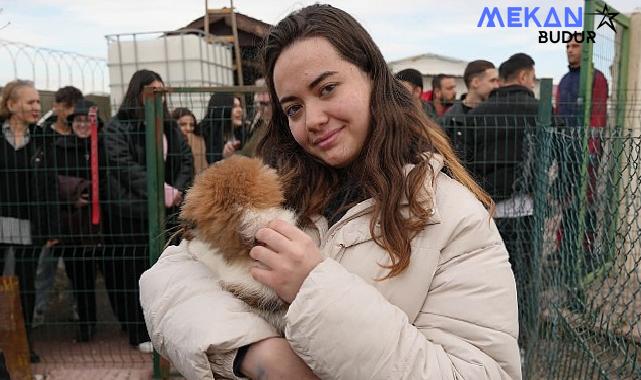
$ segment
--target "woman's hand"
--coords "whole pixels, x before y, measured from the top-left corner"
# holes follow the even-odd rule
[[[256,234],[256,240],[264,245],[255,246],[250,252],[250,256],[260,263],[251,269],[251,275],[257,281],[275,290],[277,294],[283,301],[290,303],[294,300],[302,284],[309,274],[323,259],[317,246],[308,235],[296,227],[281,220],[274,220],[265,228],[260,229]]]
[[[166,208],[176,207],[180,205],[183,201],[183,197],[181,192],[170,185],[164,182],[164,202]]]
[[[233,155],[240,146],[241,142],[237,140],[232,140],[234,141],[230,141],[226,142],[223,148],[223,153],[222,151],[223,158],[227,158]]]
[[[50,248],[60,243],[58,239],[48,239],[45,245],[48,248]]]
[[[302,359],[295,354],[286,340],[282,338],[269,338],[250,345],[246,354],[240,366],[240,370],[243,375],[251,379],[296,379],[307,380],[318,379]]]

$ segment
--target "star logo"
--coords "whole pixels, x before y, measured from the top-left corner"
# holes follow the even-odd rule
[[[598,29],[605,25],[609,26],[616,34],[616,31],[614,23],[614,18],[620,13],[616,12],[610,12],[606,3],[604,6],[602,10],[596,13],[593,14],[597,15],[601,15],[603,16],[597,28]]]

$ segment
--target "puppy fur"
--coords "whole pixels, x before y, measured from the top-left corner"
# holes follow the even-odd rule
[[[281,207],[284,200],[281,181],[275,170],[271,169],[260,160],[235,155],[211,166],[196,177],[193,187],[188,191],[180,215],[183,222],[191,228],[189,236],[192,251],[197,252],[198,259],[210,269],[218,280],[221,287],[243,301],[252,309],[268,321],[282,334],[284,326],[284,315],[287,310],[287,304],[280,300],[273,290],[257,282],[251,277],[249,270],[254,261],[248,254],[255,244],[255,233],[274,219],[281,219],[295,225],[296,221],[294,213]]]

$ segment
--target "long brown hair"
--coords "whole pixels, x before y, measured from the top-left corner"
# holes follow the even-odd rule
[[[190,116],[194,124],[193,134],[198,136],[202,136],[200,125],[198,124],[195,116],[191,110],[185,107],[178,107],[173,110],[171,115],[172,119],[178,123],[179,119],[185,116]]]
[[[447,137],[437,125],[425,115],[420,105],[390,72],[380,51],[364,28],[346,12],[328,5],[315,4],[304,8],[289,15],[272,28],[264,43],[264,64],[267,86],[273,99],[277,99],[273,76],[276,61],[283,50],[298,40],[313,37],[322,37],[332,44],[342,58],[366,72],[373,83],[370,106],[371,128],[363,149],[351,168],[351,172],[358,175],[365,195],[376,200],[369,229],[375,242],[389,253],[391,260],[390,271],[385,278],[396,276],[409,266],[411,252],[411,240],[426,226],[432,201],[423,190],[427,174],[433,171],[424,153],[437,153],[443,156],[449,174],[469,189],[488,208],[494,207],[491,199],[474,181],[459,162]],[[285,191],[286,206],[293,208],[307,221],[314,215],[322,213],[336,192],[338,177],[335,169],[329,167],[305,152],[294,139],[289,128],[288,120],[278,102],[272,101],[272,118],[265,137],[258,146],[259,155],[278,170],[287,185]],[[409,216],[403,216],[400,205],[404,196],[409,202]],[[403,169],[406,164],[415,164],[414,169],[406,176]],[[381,236],[374,234],[376,222],[380,222]]]

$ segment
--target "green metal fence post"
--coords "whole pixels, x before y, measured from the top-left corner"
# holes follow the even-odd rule
[[[144,91],[145,119],[146,159],[148,206],[149,234],[149,266],[153,265],[157,261],[163,246],[163,235],[165,214],[163,185],[164,181],[163,142],[163,106],[162,101],[163,93],[148,87]],[[160,364],[160,356],[154,351],[153,360],[153,379],[158,379],[163,377]]]
[[[547,215],[548,205],[549,182],[547,173],[551,165],[551,147],[547,137],[551,135],[550,129],[552,124],[552,98],[553,88],[552,79],[547,78],[540,81],[540,95],[536,129],[532,134],[530,141],[536,152],[532,176],[534,182],[531,187],[534,204],[534,212],[531,230],[525,232],[532,234],[532,281],[530,285],[531,293],[528,306],[531,322],[528,328],[533,330],[527,332],[527,343],[524,362],[522,366],[524,378],[534,378],[532,362],[535,354],[535,348],[539,339],[541,307],[540,297],[542,270],[542,259],[544,250],[545,232],[545,223]]]
[[[589,164],[589,153],[588,144],[592,129],[590,125],[592,108],[592,94],[593,74],[594,70],[592,57],[593,53],[593,44],[587,43],[583,43],[582,48],[579,93],[578,101],[581,114],[581,120],[580,124],[581,132],[579,186],[575,201],[577,208],[577,233],[575,238],[573,251],[577,254],[577,262],[574,264],[575,270],[574,276],[579,276],[571,281],[576,281],[577,291],[581,292],[580,285],[584,267],[583,253],[583,244],[585,239],[587,206],[587,194],[589,183],[589,176],[588,172]],[[584,31],[594,31],[594,1],[590,0],[586,0],[584,12]]]
[[[618,228],[619,214],[619,197],[621,189],[621,181],[622,177],[621,168],[621,162],[623,155],[623,139],[626,135],[625,130],[625,119],[628,84],[629,34],[629,19],[621,15],[617,19],[618,27],[621,34],[620,40],[618,70],[615,118],[615,124],[612,129],[611,134],[616,135],[613,142],[612,155],[614,157],[613,168],[610,172],[612,176],[612,187],[607,189],[607,202],[610,210],[612,210],[611,219],[607,221],[608,228],[606,238],[608,246],[608,259],[614,259],[616,252],[616,232]]]

